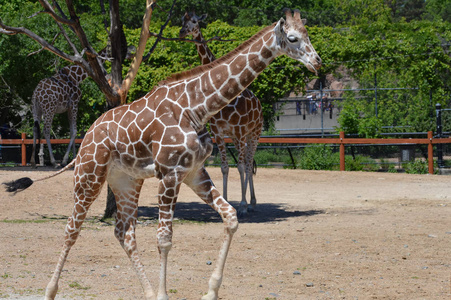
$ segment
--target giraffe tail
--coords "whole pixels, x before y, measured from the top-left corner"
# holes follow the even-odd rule
[[[255,176],[257,172],[257,164],[254,158],[253,163],[253,170],[252,171]]]
[[[32,179],[28,177],[24,177],[19,179],[8,182],[4,182],[5,187],[7,192],[16,194],[16,193],[24,190],[31,186],[34,182],[46,180],[50,178],[54,177],[64,172],[75,165],[75,163],[76,159],[74,158],[70,163],[60,170],[49,175],[38,179],[32,180]]]

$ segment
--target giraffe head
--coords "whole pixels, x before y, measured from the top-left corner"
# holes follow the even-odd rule
[[[189,35],[198,35],[200,32],[200,26],[199,22],[200,22],[206,19],[207,15],[205,14],[201,16],[197,16],[194,12],[190,13],[186,12],[182,18],[182,28],[180,29],[179,36],[180,38],[184,38]]]
[[[286,21],[282,18],[278,21],[274,29],[276,37],[276,46],[281,53],[301,62],[311,71],[317,74],[317,70],[321,67],[322,61],[321,59],[313,47],[309,39],[308,33],[304,25],[306,24],[306,20],[301,18],[299,10],[294,10],[294,14],[292,16],[291,9],[285,9],[284,11],[286,15]]]

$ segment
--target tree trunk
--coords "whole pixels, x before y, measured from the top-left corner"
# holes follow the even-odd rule
[[[114,194],[108,184],[107,201],[107,202],[103,218],[102,217],[103,220],[114,217],[117,211],[117,208]]]

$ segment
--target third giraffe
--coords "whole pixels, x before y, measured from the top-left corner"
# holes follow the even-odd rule
[[[237,168],[240,174],[241,190],[241,202],[237,213],[242,216],[255,209],[256,203],[256,199],[253,181],[253,165],[255,153],[262,130],[263,124],[262,106],[258,99],[249,89],[245,89],[241,94],[210,119],[210,129],[220,152],[221,158],[221,169],[223,177],[223,197],[229,201],[227,194],[229,166],[227,156],[227,147],[224,138],[227,137],[231,138],[238,152],[238,159]],[[193,13],[186,13],[182,18],[182,27],[179,34],[180,39],[192,34],[194,40],[202,43],[196,43],[197,51],[203,65],[213,62],[216,58],[208,47],[204,38],[201,32],[199,23],[205,19],[207,15],[198,16]],[[247,186],[249,185],[251,199],[249,208],[246,200]]]

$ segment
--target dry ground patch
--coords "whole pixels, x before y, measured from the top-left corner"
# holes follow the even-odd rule
[[[220,294],[222,299],[450,299],[451,251],[451,176],[347,172],[338,172],[268,169],[259,169],[255,181],[258,206],[256,212],[242,220],[233,241]],[[68,172],[44,182],[37,182],[30,188],[12,197],[0,189],[0,298],[36,299],[42,295],[55,266],[62,245],[65,222],[72,209],[72,173]],[[105,205],[106,191],[93,205],[80,237],[71,252],[60,282],[59,299],[142,299],[143,295],[137,278],[126,255],[114,237],[113,226],[99,221]],[[168,286],[171,299],[199,299],[207,290],[207,283],[219,250],[223,227],[217,215],[184,185],[178,203],[172,250],[169,255]],[[154,286],[157,284],[159,267],[155,238],[156,230],[156,179],[148,179],[145,184],[140,201],[140,224],[137,230],[138,245],[143,262]],[[36,178],[49,172],[24,169],[12,171],[0,170],[0,183],[27,175]],[[232,204],[237,206],[240,199],[239,175],[236,169],[231,169],[229,193]],[[222,180],[220,168],[208,168],[213,180],[222,191]]]

